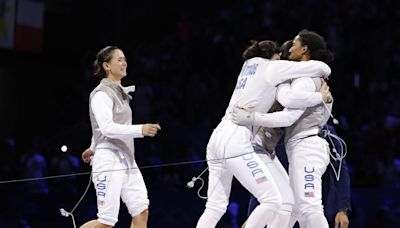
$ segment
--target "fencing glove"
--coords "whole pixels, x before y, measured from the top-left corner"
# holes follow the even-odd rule
[[[232,122],[238,125],[246,126],[253,125],[254,125],[254,113],[252,112],[250,112],[242,108],[238,107],[234,107],[233,109],[232,116]]]

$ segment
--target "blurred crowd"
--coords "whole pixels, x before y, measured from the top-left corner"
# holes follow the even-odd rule
[[[96,51],[109,44],[115,44],[123,50],[128,59],[128,75],[121,84],[126,85],[136,84],[136,89],[131,104],[134,115],[134,123],[156,122],[162,126],[162,132],[154,139],[136,139],[136,156],[139,166],[146,166],[188,161],[200,161],[205,159],[205,149],[212,130],[223,116],[242,64],[241,55],[251,39],[261,40],[268,39],[276,41],[280,44],[296,35],[303,28],[315,31],[324,36],[335,56],[329,83],[334,99],[333,115],[340,120],[336,130],[348,145],[347,161],[350,167],[355,214],[367,214],[366,209],[379,209],[368,221],[354,220],[368,227],[386,227],[399,222],[400,206],[398,194],[383,194],[400,190],[400,99],[399,87],[400,59],[400,2],[392,0],[370,1],[351,0],[335,1],[322,0],[318,1],[305,0],[298,2],[290,0],[272,1],[249,0],[224,3],[215,1],[179,2],[167,3],[155,0],[156,9],[151,8],[149,3],[138,3],[133,15],[128,14],[134,3],[123,2],[131,7],[120,7],[118,12],[123,16],[123,28],[116,43],[112,43],[109,37],[102,35],[104,29],[91,29],[99,38],[86,48],[80,47],[72,58],[75,62],[72,70],[63,71],[67,64],[57,63],[53,68],[58,70],[47,74],[57,74],[57,78],[71,78],[71,82],[48,89],[46,103],[52,113],[48,123],[40,123],[43,129],[30,131],[22,136],[16,133],[3,134],[1,139],[0,180],[38,177],[90,171],[90,167],[80,160],[80,153],[90,145],[91,130],[88,114],[88,95],[100,80],[94,78],[91,66]],[[10,224],[8,215],[20,218],[19,224],[29,226],[29,219],[35,217],[46,198],[55,198],[59,195],[72,206],[70,201],[82,192],[87,182],[86,178],[72,176],[65,178],[0,185],[0,191],[10,197],[0,199],[8,208],[1,208],[0,223]],[[147,169],[142,170],[149,191],[184,191],[186,183],[207,165],[203,162],[191,164]],[[40,64],[45,65],[55,52],[47,42]],[[370,194],[374,194],[377,204],[371,205],[363,201]],[[143,31],[132,29],[139,23],[146,22],[140,27]],[[67,145],[67,152],[61,152],[61,145]],[[51,205],[62,204],[61,200],[54,200]],[[30,102],[28,97],[24,97],[22,102]],[[12,203],[13,197],[18,198],[17,203]],[[48,16],[58,19],[55,13]],[[55,35],[48,34],[48,41]],[[143,19],[154,16],[153,20]],[[48,26],[56,26],[49,21]]]

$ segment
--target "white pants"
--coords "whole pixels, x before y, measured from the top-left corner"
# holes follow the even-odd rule
[[[268,227],[271,228],[283,228],[288,227],[289,222],[291,218],[291,215],[294,204],[294,197],[292,189],[290,185],[288,173],[282,165],[278,158],[276,157],[272,160],[266,153],[266,151],[256,151],[260,158],[267,167],[273,178],[280,192],[282,199],[282,206],[278,210],[276,215],[272,222]]]
[[[120,203],[120,197],[126,205],[130,214],[133,217],[148,209],[149,201],[146,187],[141,173],[135,162],[134,168],[129,168],[127,161],[123,158],[119,152],[106,149],[97,149],[94,156],[92,167],[92,178],[96,191],[98,212],[97,214],[99,223],[114,226],[118,219]]]
[[[323,212],[322,197],[322,190],[321,179],[329,163],[329,147],[327,142],[323,139],[317,136],[314,136],[306,138],[287,142],[286,147],[289,163],[289,178],[294,194],[295,200],[294,213],[298,216],[297,218],[302,228],[304,227],[311,228],[328,228],[328,224]]]
[[[256,153],[250,153],[254,150],[251,144],[251,131],[245,127],[237,126],[228,120],[223,122],[214,130],[207,147],[207,155],[209,170],[208,197],[205,210],[197,224],[197,228],[214,228],[227,209],[233,176],[252,194],[255,196],[260,203],[250,215],[245,227],[260,228],[270,224],[276,212],[282,205],[281,195],[270,173],[265,165]]]

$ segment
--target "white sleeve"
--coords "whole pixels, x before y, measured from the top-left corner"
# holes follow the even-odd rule
[[[95,150],[95,144],[93,134],[91,138],[91,143],[89,149],[94,152]]]
[[[296,122],[301,116],[305,112],[306,107],[303,108],[293,109],[286,108],[282,111],[270,113],[260,113],[258,112],[254,113],[254,121],[256,126],[268,127],[272,128],[281,127],[286,127],[290,126]],[[314,83],[312,79],[305,77],[306,78],[301,78],[294,80],[291,84],[293,89],[296,89],[305,92],[313,92],[316,88]]]
[[[300,90],[293,88],[292,87],[289,83],[283,83],[278,86],[278,88],[276,98],[279,103],[283,106],[287,108],[295,108],[293,109],[299,108],[312,107],[322,103],[322,94],[319,92],[305,92],[304,90]]]
[[[270,61],[269,66],[267,68],[267,80],[273,85],[277,85],[285,81],[290,79],[294,79],[304,77],[327,77],[330,75],[331,71],[330,67],[326,64],[320,61],[313,60],[296,62],[295,61],[279,60]]]
[[[292,125],[303,114],[305,110],[303,109],[288,109],[286,108],[282,110],[282,111],[270,113],[265,113],[255,112],[254,115],[254,125],[264,127],[272,128],[283,127],[287,127]]]
[[[102,134],[107,137],[112,138],[134,138],[143,137],[142,130],[142,125],[130,125],[118,124],[113,121],[113,112],[112,114],[113,101],[105,92],[99,91],[94,94],[91,101],[91,107]]]
[[[325,107],[327,110],[326,109],[323,115],[323,119],[322,122],[324,126],[328,121],[331,116],[332,109],[333,105],[333,99],[330,103],[324,104],[327,106]]]

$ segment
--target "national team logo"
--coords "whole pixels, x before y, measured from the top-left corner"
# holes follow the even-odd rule
[[[305,192],[305,197],[314,197],[314,192]]]
[[[97,182],[95,187],[96,189],[97,195],[98,197],[102,197],[104,198],[106,194],[107,188],[107,176],[105,175],[103,176],[97,176]]]
[[[267,181],[267,180],[266,176],[262,176],[264,177],[257,178],[256,181],[257,184],[263,183],[263,182]]]
[[[247,154],[242,156],[243,160],[246,162],[246,165],[249,169],[253,177],[257,184],[263,183],[263,182],[267,181],[267,180],[266,176],[262,175],[264,174],[264,172],[257,161],[255,160],[253,154]]]
[[[304,179],[305,183],[304,183],[305,197],[313,197],[315,196],[314,191],[315,187],[314,183],[315,179],[314,175],[315,171],[314,167],[306,167],[305,165],[304,170]]]

